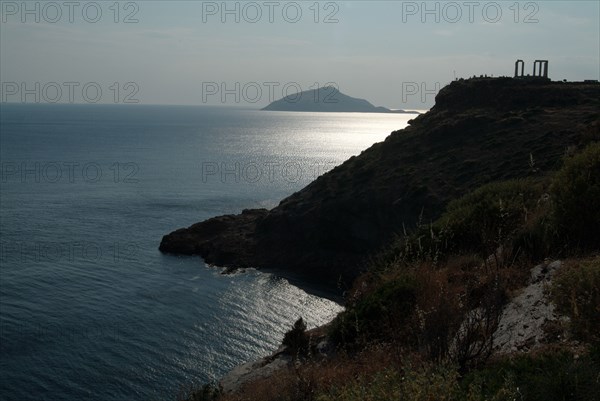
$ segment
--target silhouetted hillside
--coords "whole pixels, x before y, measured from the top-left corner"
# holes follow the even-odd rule
[[[413,227],[419,218],[429,222],[440,216],[448,202],[489,182],[533,175],[543,175],[560,167],[562,157],[568,149],[581,147],[592,140],[599,140],[600,114],[600,84],[528,81],[505,78],[488,78],[456,81],[441,90],[431,111],[414,119],[406,129],[393,132],[384,142],[378,143],[320,177],[303,189],[284,199],[275,209],[244,211],[241,215],[217,217],[165,235],[159,249],[164,252],[201,255],[208,263],[232,267],[258,267],[276,269],[282,275],[300,275],[315,282],[328,281],[333,289],[340,277],[349,283],[363,269],[365,257],[389,243],[397,232]]]

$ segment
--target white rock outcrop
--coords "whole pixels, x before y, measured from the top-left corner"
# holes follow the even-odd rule
[[[532,269],[529,285],[523,289],[521,293],[510,301],[504,308],[494,335],[493,347],[494,353],[503,354],[534,349],[543,343],[545,338],[544,326],[547,322],[560,320],[561,316],[556,313],[554,304],[548,299],[547,288],[556,272],[562,265],[562,261],[555,261],[548,264],[541,264]]]
[[[237,366],[220,380],[220,384],[223,392],[230,392],[238,390],[243,384],[259,379],[268,377],[278,370],[288,366],[292,360],[290,356],[283,353],[283,347],[274,354],[257,361],[250,362]]]

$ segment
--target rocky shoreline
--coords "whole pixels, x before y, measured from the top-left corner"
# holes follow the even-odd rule
[[[255,209],[251,210],[244,210],[238,215],[225,215],[212,218],[185,229],[180,229],[164,236],[158,249],[162,252],[186,255],[201,255],[206,263],[235,269],[242,268],[254,267],[252,251],[256,246],[255,232],[257,223],[265,218],[268,213],[267,209]]]

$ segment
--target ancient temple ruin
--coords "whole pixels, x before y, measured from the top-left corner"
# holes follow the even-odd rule
[[[525,75],[524,70],[525,64],[523,60],[519,59],[515,63],[515,71],[514,78],[527,79],[548,79],[548,60],[535,60],[533,66],[533,75]]]

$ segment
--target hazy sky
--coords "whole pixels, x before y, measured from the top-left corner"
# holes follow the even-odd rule
[[[61,101],[113,103],[139,100],[143,104],[221,104],[260,107],[298,89],[308,90],[332,81],[347,95],[365,98],[375,104],[393,108],[428,108],[433,104],[436,85],[443,86],[456,77],[468,77],[475,74],[512,75],[516,58],[525,60],[526,73],[531,73],[534,59],[549,59],[549,76],[555,80],[600,79],[600,1],[557,1],[517,2],[513,1],[397,2],[350,1],[316,2],[259,1],[255,2],[151,1],[116,2],[112,1],[2,1],[0,36],[0,80],[2,84],[2,101]]]

